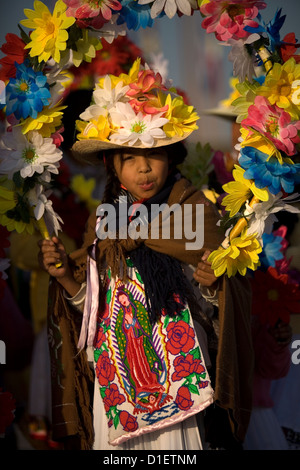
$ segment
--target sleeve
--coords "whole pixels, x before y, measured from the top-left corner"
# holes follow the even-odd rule
[[[86,282],[82,283],[82,284],[80,289],[76,295],[70,298],[64,290],[63,296],[67,299],[71,306],[82,313],[84,308],[84,304],[86,295]]]

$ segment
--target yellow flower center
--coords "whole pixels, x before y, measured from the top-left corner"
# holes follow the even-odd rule
[[[268,132],[269,132],[274,136],[278,135],[279,126],[278,125],[278,120],[277,118],[272,116],[266,123],[266,127]]]
[[[269,300],[273,301],[277,301],[279,297],[279,296],[278,292],[274,289],[270,289],[267,293],[267,296]]]
[[[49,21],[48,21],[45,28],[46,31],[46,35],[49,36],[54,34],[55,30],[55,24],[53,22]]]
[[[34,149],[30,148],[26,149],[24,149],[23,154],[23,156],[24,160],[28,163],[32,163],[37,157],[36,153],[35,153]]]
[[[141,133],[145,130],[145,124],[139,121],[139,122],[133,124],[131,128],[131,132],[138,133],[140,134]]]
[[[291,92],[291,86],[287,84],[284,84],[284,85],[280,87],[280,95],[283,96],[289,96]]]
[[[20,89],[22,92],[26,92],[28,89],[28,84],[24,82],[20,84]]]

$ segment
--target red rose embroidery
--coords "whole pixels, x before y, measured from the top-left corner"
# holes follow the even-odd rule
[[[172,354],[176,355],[181,352],[187,352],[194,347],[195,341],[194,339],[195,335],[194,330],[184,321],[181,320],[177,322],[171,322],[167,327],[167,331],[168,341],[166,346],[168,351]]]
[[[119,417],[120,417],[120,421],[125,431],[130,432],[135,431],[138,427],[137,419],[126,411],[121,411]]]
[[[95,339],[95,345],[94,343],[95,348],[96,348],[100,349],[103,343],[106,339],[104,331],[102,327],[101,326],[98,330],[97,335]]]
[[[116,384],[111,384],[109,388],[105,390],[105,396],[103,399],[105,405],[105,409],[107,413],[111,407],[119,405],[125,402],[125,397],[119,393],[119,392],[118,388]]]
[[[4,434],[8,426],[13,422],[14,418],[14,411],[16,407],[15,401],[11,393],[7,392],[2,392],[0,388],[0,436]]]
[[[109,382],[110,382],[114,379],[115,371],[115,367],[110,361],[107,351],[103,351],[101,355],[99,357],[96,366],[96,374],[98,378],[99,382],[101,386],[107,386]]]
[[[181,356],[177,356],[174,361],[174,365],[175,371],[172,375],[172,380],[177,381],[194,373],[200,374],[205,371],[205,369],[200,359],[195,359],[192,354],[189,354],[185,357]]]
[[[189,409],[190,409],[194,402],[191,400],[191,396],[190,392],[188,388],[184,386],[181,386],[178,391],[175,402],[178,406],[180,409],[185,411]]]

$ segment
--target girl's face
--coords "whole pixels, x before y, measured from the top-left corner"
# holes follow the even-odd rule
[[[150,198],[157,194],[163,187],[167,178],[169,168],[167,151],[161,148],[155,149],[127,149],[121,152],[116,152],[114,155],[114,167],[118,178],[121,184],[137,199]]]

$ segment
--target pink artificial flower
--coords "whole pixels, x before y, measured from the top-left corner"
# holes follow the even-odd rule
[[[162,83],[162,78],[160,74],[156,73],[151,70],[143,70],[139,72],[137,80],[129,85],[130,89],[126,92],[127,96],[132,97],[130,104],[136,113],[141,112],[145,114],[155,114],[159,112],[166,112],[168,109],[168,104],[162,107],[156,95],[151,93],[151,90],[155,89],[166,90],[166,87]]]
[[[96,29],[100,29],[103,25],[111,19],[112,15],[112,10],[121,10],[122,6],[118,0],[63,0],[68,7],[66,12],[67,16],[72,16],[76,18],[78,26],[81,28],[91,27]]]
[[[54,133],[51,136],[52,139],[54,144],[55,144],[57,148],[59,148],[64,140],[62,133],[64,132],[64,128],[62,126],[62,128],[58,130]]]
[[[297,153],[295,145],[300,143],[300,138],[298,133],[300,129],[300,121],[291,121],[291,115],[276,105],[272,106],[269,102],[266,97],[260,96],[256,96],[254,104],[249,107],[248,112],[248,117],[241,122],[241,125],[246,128],[254,129],[263,135],[273,143],[279,150],[284,152],[289,156],[295,155]]]
[[[210,2],[203,5],[200,8],[201,13],[206,17],[202,23],[202,27],[207,30],[207,33],[215,33],[216,38],[220,41],[227,41],[231,38],[237,40],[247,38],[251,33],[244,30],[245,26],[257,27],[258,23],[254,20],[258,15],[258,10],[266,8],[266,2],[259,0],[211,0]]]

